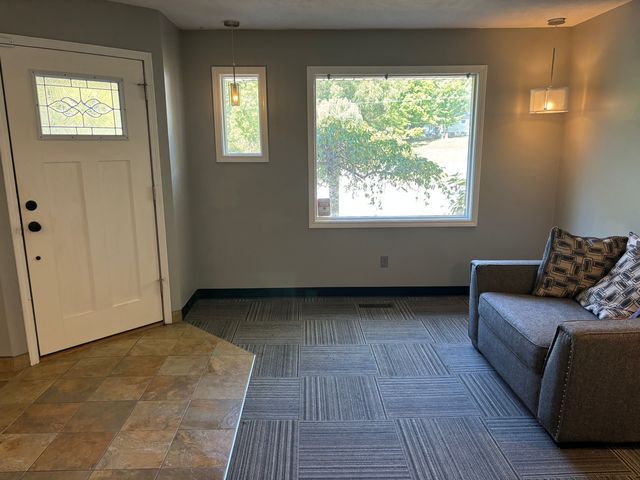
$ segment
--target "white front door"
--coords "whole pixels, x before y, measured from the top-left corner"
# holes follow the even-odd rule
[[[46,354],[134,328],[163,320],[159,263],[143,63],[137,60],[40,48],[17,46],[0,49],[0,62],[27,259],[40,354]]]

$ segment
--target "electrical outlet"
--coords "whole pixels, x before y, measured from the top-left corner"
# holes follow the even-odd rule
[[[389,256],[381,256],[380,259],[380,268],[389,268]]]

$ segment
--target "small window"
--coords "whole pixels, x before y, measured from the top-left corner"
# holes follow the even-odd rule
[[[231,67],[212,67],[213,87],[214,115],[216,150],[216,161],[221,162],[268,162],[268,131],[266,105],[266,67],[236,67],[235,76]],[[235,101],[231,100],[234,95],[238,97]]]
[[[42,138],[126,138],[122,88],[122,80],[76,76],[65,74],[34,73],[40,134]]]
[[[478,192],[484,93],[486,66],[457,66],[451,67],[308,67],[310,203],[310,227],[473,226],[477,224]]]

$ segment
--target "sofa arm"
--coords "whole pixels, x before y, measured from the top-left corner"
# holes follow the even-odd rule
[[[539,420],[557,443],[580,442],[640,442],[640,320],[630,320],[584,321],[566,322],[559,327],[549,352],[542,380],[538,416]]]
[[[477,347],[478,325],[478,308],[479,298],[482,293],[489,292],[514,293],[528,294],[532,292],[534,287],[538,269],[541,262],[537,260],[472,260],[471,265],[470,294],[469,303],[469,336],[472,341],[473,345]]]

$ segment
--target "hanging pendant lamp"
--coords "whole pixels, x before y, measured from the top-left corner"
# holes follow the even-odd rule
[[[530,113],[536,114],[557,113],[561,113],[568,112],[568,106],[569,87],[553,87],[555,68],[556,49],[554,46],[552,54],[550,77],[550,81],[549,86],[541,88],[535,88],[530,90]],[[561,17],[548,20],[548,25],[555,27],[562,25],[566,22],[566,18]]]
[[[236,80],[236,66],[235,55],[234,32],[235,29],[239,28],[240,22],[236,20],[225,20],[223,23],[225,27],[229,28],[231,31],[231,44],[232,64],[233,80],[229,87],[230,89],[230,101],[232,106],[240,106],[240,91],[239,86]]]

